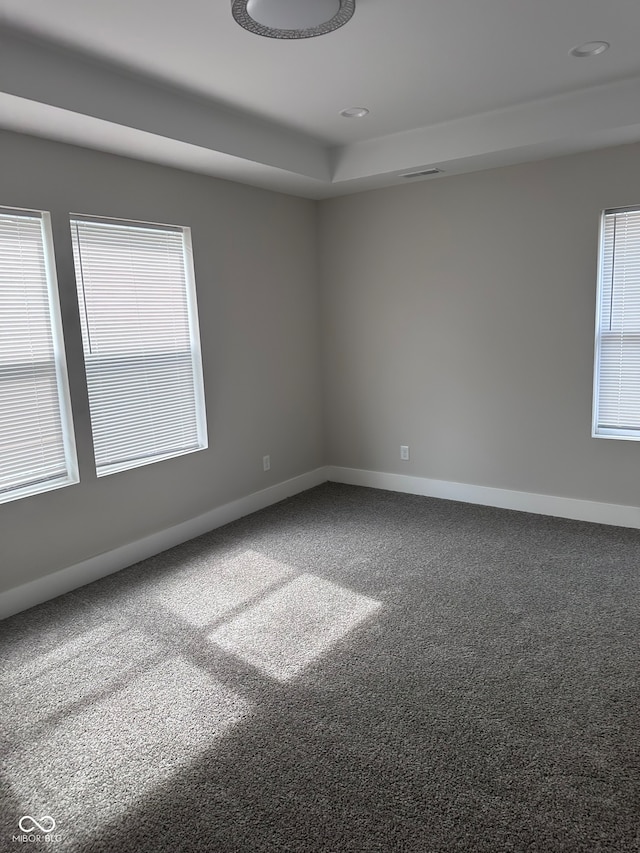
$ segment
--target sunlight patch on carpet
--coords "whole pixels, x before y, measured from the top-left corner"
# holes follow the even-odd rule
[[[10,734],[33,730],[37,725],[58,715],[64,715],[73,705],[84,703],[130,674],[135,667],[147,661],[160,651],[160,646],[147,635],[116,622],[112,622],[82,633],[51,651],[34,657],[0,678],[0,718]]]
[[[8,757],[5,770],[23,814],[50,815],[55,818],[60,832],[77,836],[95,835],[101,827],[133,807],[137,799],[170,779],[172,775],[196,760],[225,732],[241,720],[250,710],[250,703],[182,659],[174,659],[155,666],[120,689],[80,713],[70,715],[44,738],[33,741],[24,738]]]
[[[379,610],[381,603],[311,574],[303,574],[294,579],[213,632],[210,636],[212,642],[280,681],[287,681],[298,674],[361,623]]]
[[[194,626],[201,627],[224,616],[263,592],[273,585],[291,576],[294,570],[286,564],[269,558],[253,550],[247,550],[241,554],[220,562],[209,564],[195,571],[189,571],[162,584],[160,591],[155,597],[157,601]]]

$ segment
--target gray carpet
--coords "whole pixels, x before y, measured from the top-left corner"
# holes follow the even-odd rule
[[[638,626],[640,536],[639,532],[328,483],[0,624],[4,666],[0,687],[3,762],[0,849],[58,850],[79,853],[347,853],[351,851],[602,853],[640,850],[640,730]],[[18,820],[23,817],[55,819],[55,841],[18,842]]]

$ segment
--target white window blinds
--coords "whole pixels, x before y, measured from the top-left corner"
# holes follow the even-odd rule
[[[48,214],[43,212],[15,211],[0,207],[0,503],[78,481],[69,398]]]
[[[599,272],[594,393],[594,415],[593,436],[640,439],[640,209],[617,209],[605,211],[602,218]]]
[[[70,220],[97,473],[101,476],[207,447],[203,386],[192,255],[189,229],[75,217]]]

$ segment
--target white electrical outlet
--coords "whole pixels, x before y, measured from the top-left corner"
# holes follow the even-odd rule
[[[400,456],[401,460],[406,461],[410,460],[409,459],[409,447],[404,445],[403,444],[400,448]]]
[[[263,469],[265,472],[270,470],[271,465],[270,464],[270,455],[267,455],[263,456]]]

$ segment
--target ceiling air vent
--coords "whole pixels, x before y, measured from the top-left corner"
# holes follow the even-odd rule
[[[435,167],[404,173],[399,175],[399,177],[408,179],[429,176],[440,174],[444,171],[440,169]]]

